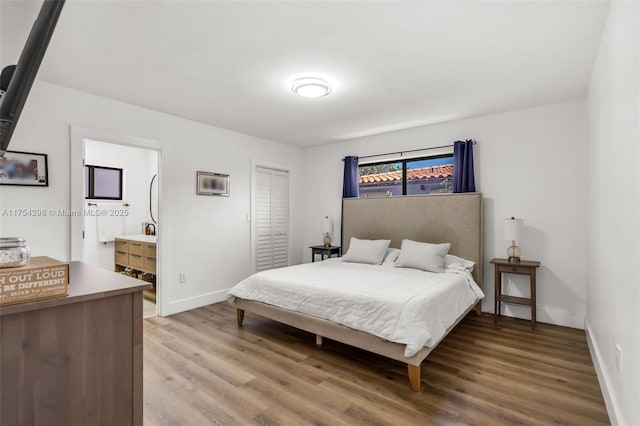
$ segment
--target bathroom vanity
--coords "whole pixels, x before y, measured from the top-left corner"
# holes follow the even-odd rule
[[[129,236],[120,236],[115,238],[114,252],[115,272],[123,272],[126,268],[137,272],[149,274],[155,276],[157,272],[156,235],[131,235]],[[155,283],[153,288],[144,292],[145,298],[155,301]],[[139,275],[144,276],[144,274]]]

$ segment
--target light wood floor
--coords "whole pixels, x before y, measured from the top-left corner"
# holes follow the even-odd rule
[[[144,337],[144,425],[222,425],[245,424],[276,425],[385,425],[478,424],[495,425],[534,424],[608,424],[608,419],[583,331],[542,324],[532,332],[527,321],[503,318],[496,327],[491,316],[468,316],[424,362],[422,368],[422,394],[410,390],[404,364],[325,339],[324,347],[316,347],[314,335],[247,313],[242,328],[237,327],[235,309],[224,302],[166,318],[156,317],[145,320]]]
[[[143,299],[143,318],[149,318],[155,316],[156,316],[156,303],[146,299]]]

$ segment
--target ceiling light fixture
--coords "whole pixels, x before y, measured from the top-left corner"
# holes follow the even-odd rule
[[[304,97],[314,98],[326,96],[330,94],[332,90],[328,83],[323,79],[312,77],[306,77],[304,78],[299,78],[293,81],[291,88],[293,92]]]

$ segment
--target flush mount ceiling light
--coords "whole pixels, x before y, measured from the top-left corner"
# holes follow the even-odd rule
[[[328,83],[323,79],[312,77],[306,77],[304,78],[299,78],[293,81],[291,89],[293,92],[304,97],[314,98],[326,96],[330,94],[332,90]]]

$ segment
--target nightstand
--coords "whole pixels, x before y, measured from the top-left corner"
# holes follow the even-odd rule
[[[531,327],[535,329],[536,319],[536,269],[540,266],[540,262],[536,261],[522,261],[518,263],[512,263],[505,259],[492,259],[490,263],[494,264],[495,272],[495,289],[494,293],[495,297],[495,309],[494,322],[501,315],[501,303],[508,303],[529,306],[531,307]],[[522,275],[528,275],[530,278],[530,298],[516,297],[502,294],[502,275],[506,273]]]
[[[321,255],[321,260],[324,260],[325,255],[330,258],[334,253],[337,257],[341,257],[341,246],[332,246],[326,247],[323,245],[319,245],[315,246],[310,246],[312,253],[312,262],[315,262],[315,255]]]

